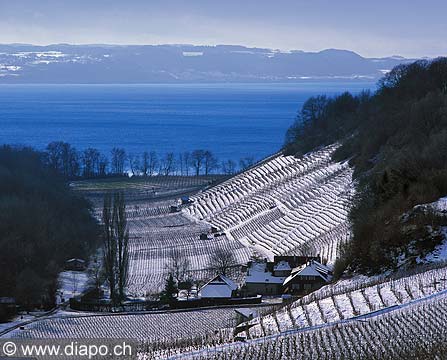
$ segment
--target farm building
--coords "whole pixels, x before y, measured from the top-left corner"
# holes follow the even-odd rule
[[[332,270],[328,267],[314,260],[311,260],[305,264],[293,269],[289,277],[286,278],[284,282],[284,293],[301,295],[309,293],[316,290],[330,281],[332,277]]]
[[[76,258],[72,258],[74,259],[70,259],[65,262],[65,270],[78,271],[82,271],[86,269],[86,264],[85,260],[80,259]]]
[[[235,296],[237,291],[238,287],[232,280],[223,275],[218,275],[203,286],[201,288],[199,291],[199,297],[202,298],[212,299],[215,298],[231,298]]]
[[[289,263],[290,262],[284,261],[286,260],[282,260],[273,266],[273,275],[277,277],[286,277],[289,275],[290,275],[292,269]]]
[[[283,294],[283,284],[286,278],[292,273],[292,269],[307,263],[308,262],[316,259],[319,260],[319,257],[291,256],[275,256],[273,263],[266,260],[259,262],[249,262],[247,266],[247,275],[245,281],[245,285],[244,289],[249,296],[256,295],[270,295],[270,296]]]
[[[273,266],[283,262],[287,262],[291,268],[292,269],[302,265],[312,260],[317,260],[315,261],[321,262],[320,256],[298,256],[285,255],[281,256],[274,256],[273,262]]]
[[[254,262],[249,265],[247,272],[247,275],[245,281],[245,290],[249,296],[256,295],[278,295],[282,294],[282,285],[286,277],[278,277],[273,275],[271,269],[270,271],[267,262]]]
[[[237,323],[240,323],[252,320],[254,318],[258,315],[257,311],[253,309],[247,308],[238,308],[234,310],[237,315]]]

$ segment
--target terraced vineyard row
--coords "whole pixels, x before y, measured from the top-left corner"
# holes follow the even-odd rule
[[[292,333],[259,340],[255,342],[241,343],[215,349],[203,349],[199,354],[181,357],[195,360],[210,359],[218,360],[251,359],[355,359],[444,359],[447,348],[447,333],[445,326],[447,319],[447,296],[441,296],[436,298],[409,306],[386,314],[362,320],[336,324],[319,329]]]
[[[350,234],[348,214],[353,195],[352,172],[347,163],[331,163],[331,155],[337,146],[333,145],[300,158],[279,155],[225,182],[192,197],[193,203],[184,210],[199,220],[203,220],[218,228],[225,230],[233,238],[267,256],[296,254],[301,255],[320,255],[330,263],[335,261],[340,245],[349,240]]]
[[[342,282],[324,287],[317,291],[268,316],[258,318],[250,322],[255,325],[246,333],[250,337],[255,338],[282,332],[291,329],[302,328],[335,322],[341,320],[347,319],[377,311],[387,307],[404,304],[436,293],[447,288],[447,267],[440,267],[409,276],[393,279],[384,280],[374,278],[367,281],[363,278],[346,284]]]
[[[188,333],[188,336],[202,336],[213,333],[220,328],[228,328],[235,325],[235,313],[233,309],[213,309],[209,310],[194,311],[193,316],[191,312],[178,312],[143,314],[117,315],[69,316],[40,320],[26,326],[25,330],[16,330],[8,336],[14,338],[27,338],[44,339],[49,338],[84,339],[99,339],[103,338],[144,340],[145,341],[174,341]]]
[[[168,272],[171,251],[179,251],[189,262],[191,275],[194,280],[206,280],[214,274],[210,269],[210,256],[219,248],[225,248],[233,253],[237,263],[242,264],[248,262],[251,252],[239,242],[233,239],[229,239],[225,235],[212,237],[204,240],[200,239],[200,234],[209,232],[210,226],[206,224],[195,222],[180,213],[176,213],[158,217],[144,217],[138,216],[134,218],[130,217],[128,221],[130,230],[129,251],[129,268],[128,293],[139,296],[157,293],[163,289]]]

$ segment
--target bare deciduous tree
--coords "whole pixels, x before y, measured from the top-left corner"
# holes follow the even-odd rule
[[[241,158],[240,161],[240,168],[241,170],[245,170],[251,166],[255,163],[254,157],[252,156],[246,156],[248,157]]]
[[[237,264],[236,259],[234,255],[230,250],[222,248],[217,248],[211,256],[210,255],[209,264],[210,268],[216,270],[216,272],[223,275],[227,275],[229,269]]]
[[[148,168],[149,176],[153,176],[158,165],[158,157],[156,152],[155,151],[151,151],[149,154]]]
[[[137,175],[140,170],[140,159],[138,155],[130,154],[129,154],[128,158],[131,171],[133,176]]]
[[[150,158],[150,154],[146,151],[144,151],[142,155],[141,163],[141,167],[140,169],[143,176],[147,176],[149,171]]]
[[[113,148],[111,152],[112,158],[111,163],[112,173],[117,174],[123,174],[124,172],[124,167],[126,158],[126,154],[124,149],[120,148]]]
[[[101,285],[103,281],[103,269],[100,262],[96,259],[95,259],[93,264],[89,267],[88,273],[89,277],[89,281],[90,285],[94,287],[97,290],[99,290]]]
[[[82,156],[83,168],[83,176],[86,177],[91,177],[97,175],[99,172],[99,166],[100,154],[98,150],[93,148],[88,148],[83,152]]]
[[[111,299],[115,302],[124,300],[125,296],[125,288],[127,280],[128,270],[128,247],[129,233],[127,227],[127,223],[124,198],[124,194],[115,194],[113,198],[113,204],[111,194],[107,194],[104,199],[103,216],[102,215],[103,227],[104,253],[104,264],[106,277],[109,283]]]
[[[204,165],[205,175],[207,175],[213,171],[214,170],[218,169],[218,161],[216,157],[212,154],[212,152],[207,150],[207,151],[204,152],[204,158],[203,163]]]
[[[163,173],[165,176],[169,176],[174,170],[175,172],[175,162],[174,153],[170,152],[166,154],[166,155],[163,162],[163,168],[162,166]]]
[[[198,176],[200,175],[200,172],[203,166],[203,164],[205,156],[205,150],[194,150],[191,155],[191,164],[195,171],[195,175]]]
[[[222,167],[222,172],[227,175],[231,175],[235,173],[236,171],[236,163],[232,160],[231,159],[224,162],[222,162],[221,169]]]
[[[190,165],[191,161],[191,156],[190,152],[187,151],[183,153],[183,161],[184,165],[183,166],[186,176],[189,176]]]
[[[191,264],[189,260],[185,255],[185,254],[178,249],[172,249],[169,254],[169,259],[166,267],[169,273],[173,275],[173,277],[177,283],[177,284],[188,280],[188,275],[191,268]]]
[[[107,170],[109,163],[109,162],[108,158],[104,155],[100,155],[100,158],[98,164],[98,174],[101,176],[105,176],[108,170]]]
[[[183,153],[179,153],[178,156],[178,160],[177,162],[179,166],[180,175],[184,175],[184,166],[183,157]]]

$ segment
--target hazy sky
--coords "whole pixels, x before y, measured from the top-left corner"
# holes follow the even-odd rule
[[[309,51],[317,51],[327,48],[337,48],[353,50],[364,56],[402,55],[412,57],[447,55],[447,0],[326,0],[198,0],[164,0],[160,1],[146,0],[0,0],[0,43],[11,43],[15,42],[39,44],[61,43],[160,44],[172,43],[205,44],[238,44],[287,50],[294,49]]]

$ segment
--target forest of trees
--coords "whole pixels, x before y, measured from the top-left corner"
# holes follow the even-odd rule
[[[347,93],[331,98],[320,96],[310,98],[304,105],[294,125],[288,130],[284,149],[287,154],[302,154],[321,146],[337,142],[342,145],[334,155],[335,160],[348,159],[354,167],[355,177],[358,182],[358,193],[351,214],[353,229],[353,241],[346,248],[337,268],[342,269],[348,267],[365,272],[374,272],[397,265],[398,255],[411,255],[412,249],[427,250],[431,245],[427,224],[446,224],[446,219],[429,214],[424,214],[410,220],[403,220],[402,215],[410,210],[417,204],[432,202],[447,194],[447,58],[441,58],[431,61],[418,61],[411,64],[398,66],[382,78],[375,93],[364,92],[356,96]]]
[[[141,154],[134,154],[128,153],[122,148],[116,147],[111,150],[109,157],[94,148],[90,148],[80,151],[68,143],[59,141],[49,143],[45,150],[46,163],[53,169],[68,179],[114,176],[120,176],[129,171],[133,176],[149,176],[160,175],[165,176],[174,175],[191,176],[208,175],[214,173],[219,173],[227,175],[231,175],[240,170],[244,170],[255,163],[254,157],[248,156],[240,159],[239,164],[231,159],[219,162],[218,158],[209,150],[199,149],[179,153],[169,152],[163,155],[153,151],[145,151]]]
[[[57,277],[67,259],[75,257],[86,258],[98,247],[100,231],[99,225],[92,215],[89,202],[73,194],[69,189],[64,178],[47,165],[46,155],[29,148],[2,146],[0,150],[0,235],[0,296],[14,297],[24,308],[42,305],[48,308],[54,304],[57,285]],[[69,151],[65,156],[70,157]],[[68,167],[65,171],[72,171]]]

